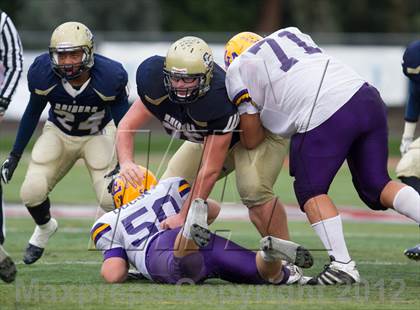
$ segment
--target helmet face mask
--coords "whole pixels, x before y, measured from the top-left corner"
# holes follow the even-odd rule
[[[164,70],[164,84],[171,101],[181,104],[187,104],[195,102],[198,98],[206,94],[209,89],[214,67],[212,51],[204,41],[196,37],[185,37],[172,44],[168,51],[165,61]]]
[[[251,32],[242,32],[235,35],[226,43],[225,47],[224,58],[225,68],[227,69],[232,62],[237,57],[241,54],[251,46],[257,42],[263,39],[262,37],[255,33]]]
[[[88,71],[94,64],[93,50],[94,50],[93,36],[89,29],[81,23],[75,22],[67,22],[57,27],[52,34],[49,49],[49,51],[52,68],[56,74],[65,79],[70,80],[77,78],[84,72]],[[76,62],[72,62],[79,56],[80,61]],[[64,60],[68,58],[72,59],[70,61]]]

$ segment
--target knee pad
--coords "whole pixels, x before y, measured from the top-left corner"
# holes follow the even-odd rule
[[[47,180],[44,175],[38,174],[32,174],[26,176],[24,181],[21,187],[20,194],[21,199],[24,204],[29,207],[38,205],[46,200],[48,196],[49,191],[48,187]]]
[[[96,170],[103,170],[113,168],[113,163],[116,164],[116,158],[113,138],[109,136],[101,135],[99,136],[94,136],[87,142],[83,148],[83,155],[85,162],[89,169]]]
[[[106,180],[104,178],[103,180],[99,180],[97,181],[93,184],[95,191],[96,196],[98,203],[102,209],[106,212],[108,212],[114,210],[115,208],[112,196],[108,191],[107,188]]]
[[[245,179],[237,180],[237,186],[239,194],[241,198],[242,203],[249,208],[262,204],[274,198],[275,196],[272,188],[266,187],[261,184],[255,183],[252,177]]]

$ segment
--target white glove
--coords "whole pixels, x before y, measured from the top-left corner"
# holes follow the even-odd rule
[[[401,155],[404,156],[407,152],[410,145],[413,141],[413,137],[405,137],[403,136],[401,141],[400,148]]]

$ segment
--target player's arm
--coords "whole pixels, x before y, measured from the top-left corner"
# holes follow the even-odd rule
[[[124,282],[127,278],[128,272],[128,264],[127,260],[121,257],[110,257],[105,259],[102,265],[101,270],[101,275],[107,283],[120,283]]]
[[[132,105],[120,122],[118,126],[116,141],[117,141],[117,154],[119,163],[121,168],[120,173],[126,180],[134,186],[137,184],[141,184],[142,173],[138,166],[134,162],[134,137],[137,130],[142,127],[151,119],[153,115],[144,105],[139,97]]]
[[[239,129],[241,130],[240,137],[241,144],[248,149],[252,149],[258,146],[265,138],[265,132],[261,123],[259,111],[253,103],[249,93],[243,81],[239,70],[240,66],[237,62],[233,62],[229,67],[226,74],[225,84],[229,98],[233,104],[237,106],[240,116],[240,122]]]
[[[404,155],[408,150],[409,146],[414,139],[414,136],[417,122],[419,118],[420,112],[420,88],[415,83],[410,80],[409,85],[409,96],[405,111],[405,120],[404,131],[402,137],[400,148],[401,154]]]
[[[112,117],[116,126],[117,126],[128,110],[129,108],[128,97],[129,93],[128,84],[128,77],[126,72],[122,67],[121,76],[121,81],[119,90],[115,100],[110,106]]]
[[[7,183],[10,181],[17,166],[21,156],[29,141],[32,136],[35,129],[39,121],[41,115],[47,103],[46,97],[38,95],[34,93],[31,93],[30,99],[21,120],[15,142],[12,150],[8,157],[4,162],[1,168],[1,176],[4,182]]]
[[[253,149],[257,147],[261,143],[262,143],[265,138],[265,131],[261,123],[259,113],[252,114],[248,114],[244,113],[246,114],[241,114],[240,119],[240,123],[239,127],[241,131],[240,132],[240,140],[242,145],[247,149]]]
[[[13,23],[9,17],[6,17],[1,33],[0,46],[0,50],[5,52],[2,62],[5,70],[3,83],[0,83],[0,121],[10,102],[12,96],[15,91],[22,72],[23,65],[22,46],[18,33]]]
[[[179,214],[170,217],[161,223],[161,227],[165,229],[170,228],[172,229],[181,226],[185,221],[191,202],[198,197],[206,201],[222,170],[232,137],[232,132],[221,135],[214,134],[206,137],[204,144],[202,159],[202,163],[195,181],[192,187],[189,197],[185,202]],[[213,221],[218,213],[217,207],[212,207],[211,213],[208,218],[213,217]]]

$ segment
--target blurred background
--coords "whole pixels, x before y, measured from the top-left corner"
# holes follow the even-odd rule
[[[11,16],[20,34],[24,49],[24,71],[17,90],[4,121],[0,126],[0,156],[2,161],[11,149],[16,133],[16,129],[29,97],[26,80],[26,73],[34,58],[47,50],[52,31],[60,24],[67,21],[78,21],[87,25],[94,34],[97,52],[121,62],[129,74],[130,84],[130,102],[136,98],[135,72],[139,64],[146,58],[155,54],[164,55],[172,42],[186,35],[196,35],[207,41],[212,48],[216,61],[223,66],[223,44],[233,35],[242,31],[252,31],[265,35],[285,27],[294,26],[311,35],[315,42],[326,52],[342,60],[380,90],[382,96],[389,108],[388,121],[390,132],[390,153],[395,161],[390,164],[394,166],[399,156],[399,145],[403,129],[404,105],[407,98],[407,80],[402,73],[401,62],[403,51],[408,43],[420,38],[420,0],[208,0],[15,0],[1,0],[0,8]],[[16,189],[5,196],[8,200],[18,201],[18,187],[24,175],[25,169],[23,165],[17,170]],[[165,153],[167,142],[158,139],[156,148],[152,145],[153,151]],[[27,150],[26,158],[43,125],[41,123]],[[155,132],[161,132],[161,126],[155,122],[151,126]],[[147,147],[139,143],[136,149],[139,153]],[[69,186],[74,183],[75,175],[69,175]],[[87,177],[84,171],[80,176],[81,183]],[[59,191],[57,197],[67,196]],[[68,187],[62,186],[63,192],[68,191]],[[172,151],[180,144],[174,143]],[[44,120],[48,111],[44,111]],[[291,194],[290,201],[294,200]]]
[[[248,30],[265,35],[284,27],[294,26],[311,35],[316,43],[327,52],[339,58],[351,66],[380,90],[383,97],[390,109],[390,121],[391,135],[396,136],[402,129],[402,108],[406,99],[407,82],[401,72],[400,63],[403,50],[407,43],[420,37],[420,0],[209,0],[99,0],[1,0],[1,8],[11,16],[21,36],[25,54],[25,71],[14,99],[6,116],[6,120],[18,120],[23,112],[29,97],[26,81],[26,71],[36,56],[47,50],[51,33],[58,25],[66,21],[75,20],[86,24],[94,32],[97,51],[123,63],[130,76],[131,91],[130,100],[134,100],[136,96],[135,81],[135,71],[143,59],[155,54],[164,55],[170,43],[184,35],[197,35],[208,41],[213,49],[216,61],[222,64],[223,44],[235,33]]]

